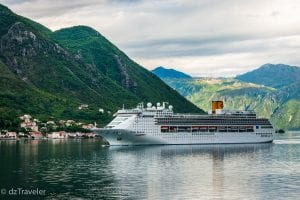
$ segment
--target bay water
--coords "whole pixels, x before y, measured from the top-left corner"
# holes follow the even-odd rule
[[[300,199],[300,132],[289,132],[276,136],[274,143],[266,144],[194,145],[163,145],[153,146],[103,147],[100,139],[32,140],[0,141],[0,199],[11,198],[24,198],[68,199],[72,198],[77,199]]]

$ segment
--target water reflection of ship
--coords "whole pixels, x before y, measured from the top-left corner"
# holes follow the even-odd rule
[[[260,162],[260,156],[263,154],[270,154],[273,148],[273,143],[269,144],[255,144],[215,145],[174,145],[129,147],[111,147],[108,149],[112,160],[113,166],[123,166],[121,171],[117,168],[113,169],[118,171],[122,174],[132,173],[135,169],[137,174],[143,174],[144,178],[140,180],[140,185],[147,186],[146,192],[149,198],[155,199],[168,194],[179,199],[184,198],[186,193],[191,197],[204,197],[210,199],[221,199],[228,198],[228,194],[238,197],[236,191],[231,189],[231,182],[239,177],[247,176],[248,173],[236,174],[235,169],[242,169]],[[135,176],[126,176],[126,183],[120,183],[120,185],[136,181]],[[251,193],[251,187],[246,192]],[[124,163],[131,163],[129,166]],[[234,186],[239,188],[239,185]]]
[[[212,154],[212,182],[214,194],[218,194],[218,198],[224,199],[222,198],[224,198],[222,194],[223,194],[224,184],[224,151],[217,151],[213,151]],[[248,149],[245,151],[248,152]]]
[[[149,154],[154,154],[161,153],[158,155],[163,156],[181,155],[190,154],[210,154],[216,159],[224,157],[225,154],[251,153],[262,150],[266,149],[271,149],[274,143],[264,143],[260,144],[224,144],[202,145],[164,145],[142,146],[111,146],[109,149],[114,152],[115,151],[127,153],[134,152],[135,154],[139,152],[143,152]]]

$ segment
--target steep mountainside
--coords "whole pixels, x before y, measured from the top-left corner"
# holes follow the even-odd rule
[[[124,87],[133,91],[136,89],[136,83],[132,80],[131,80],[127,71],[127,66],[122,65],[120,56],[121,52],[111,43],[95,30],[89,27],[83,26],[75,26],[77,27],[65,28],[57,31],[52,34],[52,38],[73,53],[75,59],[79,61],[83,61],[88,64],[90,68],[93,68],[93,70],[102,72],[105,75],[116,81]]]
[[[157,102],[162,101],[162,99],[167,99],[167,101],[175,107],[175,111],[182,112],[202,112],[198,108],[189,102],[183,97],[150,72],[133,61],[98,32],[89,27],[83,26],[74,26],[76,27],[67,28],[59,30],[53,33],[52,38],[73,54],[76,60],[86,63],[90,69],[103,74],[111,79],[115,81],[132,95],[141,101],[148,102],[146,101]]]
[[[53,33],[45,27],[28,19],[24,18],[13,13],[6,7],[0,5],[0,64],[1,70],[0,93],[1,97],[0,106],[1,121],[6,114],[12,117],[26,113],[32,114],[43,119],[52,116],[65,119],[77,119],[89,121],[97,121],[101,124],[105,124],[110,117],[107,113],[99,113],[97,109],[102,108],[106,111],[115,111],[123,105],[132,106],[141,101],[170,101],[179,111],[196,112],[202,111],[189,102],[151,73],[132,61],[124,54],[98,33],[89,27],[78,27],[67,29]],[[76,108],[82,103],[89,104],[89,109],[85,111],[80,111]]]
[[[122,103],[115,101],[120,98],[124,98],[126,103],[132,103],[138,99],[130,94],[120,86],[113,81],[103,75],[91,71],[85,63],[75,61],[72,55],[56,43],[51,40],[50,36],[51,32],[46,28],[22,17],[16,15],[6,8],[1,6],[0,9],[1,18],[0,16],[2,26],[0,27],[1,39],[0,58],[5,68],[15,76],[17,81],[22,81],[23,87],[28,87],[53,96],[56,96],[70,103],[66,106],[62,106],[58,108],[56,102],[48,103],[47,106],[37,107],[31,100],[25,101],[22,104],[22,110],[16,112],[21,115],[25,112],[32,114],[36,113],[38,117],[46,118],[52,115],[57,117],[72,118],[83,118],[84,114],[78,112],[77,108],[80,103],[84,103],[91,104],[91,108],[95,108],[116,109],[116,103]],[[14,110],[14,104],[21,104],[14,98],[16,94],[25,96],[24,99],[29,99],[33,97],[31,93],[24,93],[21,91],[10,90],[14,102],[9,105],[9,109]],[[99,112],[94,112],[86,117],[85,120],[92,120],[106,118],[103,116],[99,116]],[[11,80],[10,85],[18,84]],[[38,93],[37,98],[42,99]],[[102,83],[106,87],[101,87]],[[3,88],[6,86],[2,85],[0,87]],[[36,103],[40,103],[38,99]],[[104,96],[106,93],[108,97]]]
[[[167,69],[161,66],[156,68],[151,72],[153,73],[157,76],[162,79],[167,78],[192,78],[191,76],[179,71],[172,69]]]
[[[237,75],[236,79],[246,82],[250,82],[267,86],[276,88],[280,88],[290,84],[292,83],[299,82],[300,80],[300,67],[292,66],[281,64],[265,64],[257,69],[238,76]]]
[[[192,102],[207,111],[210,109],[210,100],[223,99],[225,104],[225,108],[232,109],[236,108],[240,109],[244,109],[245,106],[250,106],[250,109],[255,110],[260,117],[265,117],[270,118],[276,128],[293,129],[300,129],[300,81],[295,81],[289,84],[283,85],[279,88],[274,88],[248,82],[244,82],[233,78],[205,78],[183,79],[165,78],[164,81]],[[281,73],[280,69],[279,73]]]

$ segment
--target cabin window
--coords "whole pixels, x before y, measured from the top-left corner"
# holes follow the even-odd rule
[[[219,132],[227,132],[227,127],[226,126],[222,126],[218,128]]]
[[[161,132],[169,132],[169,127],[167,126],[161,126]]]
[[[199,127],[199,132],[207,132],[208,128],[209,127],[204,126],[200,126],[202,127]]]
[[[178,128],[178,132],[191,132],[191,127],[187,126],[179,126]]]
[[[192,128],[192,132],[199,132],[199,126],[193,126]]]
[[[170,126],[169,128],[169,132],[177,132],[177,127],[175,126]]]
[[[209,132],[216,132],[217,131],[217,127],[213,126],[211,126],[207,129],[209,129]]]
[[[246,127],[241,126],[240,128],[239,126],[239,132],[246,132],[246,130],[247,132]]]

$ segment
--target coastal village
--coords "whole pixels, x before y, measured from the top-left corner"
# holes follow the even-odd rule
[[[24,138],[25,139],[54,139],[89,138],[95,138],[96,134],[92,130],[98,124],[86,124],[81,122],[77,122],[74,120],[68,119],[70,120],[61,120],[57,121],[53,120],[50,120],[46,122],[41,122],[37,119],[33,118],[30,114],[25,114],[19,117],[20,121],[20,130],[22,131],[16,132],[5,130],[0,130],[1,132],[0,136],[0,140],[8,140],[8,139],[12,140]],[[78,107],[79,110],[88,108],[88,105],[84,104]]]

